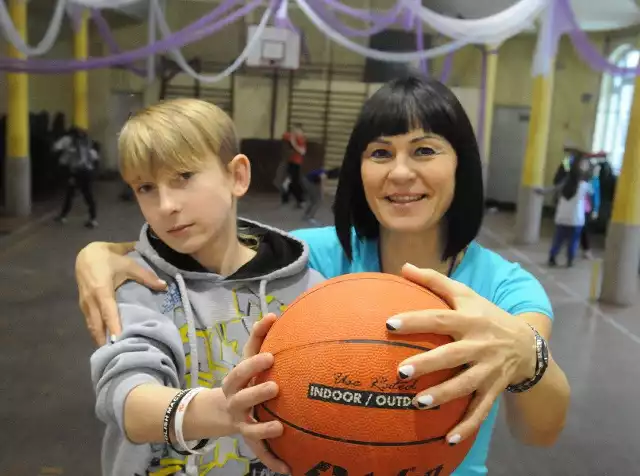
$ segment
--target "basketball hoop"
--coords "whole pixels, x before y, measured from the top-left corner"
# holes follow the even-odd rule
[[[299,67],[300,49],[300,35],[288,29],[275,27],[266,27],[263,32],[261,39],[256,47],[252,49],[247,58],[246,65],[250,67],[281,69],[296,69]],[[255,32],[257,27],[254,25],[249,25],[248,38],[249,40]]]

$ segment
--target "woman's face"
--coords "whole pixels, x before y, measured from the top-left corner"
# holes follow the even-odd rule
[[[381,226],[388,230],[412,233],[424,231],[437,226],[452,203],[455,187],[455,173],[457,165],[457,156],[451,144],[445,138],[417,129],[401,135],[377,138],[370,143],[362,154],[361,173],[365,194],[368,204]]]

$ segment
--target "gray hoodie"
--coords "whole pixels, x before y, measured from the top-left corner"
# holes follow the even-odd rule
[[[173,251],[153,236],[148,227],[144,226],[132,257],[144,266],[151,269],[169,284],[168,292],[154,292],[134,282],[127,282],[116,291],[123,332],[116,342],[102,347],[91,356],[91,372],[97,395],[96,414],[107,425],[102,447],[102,475],[107,476],[144,476],[158,474],[225,476],[265,476],[272,473],[255,458],[240,436],[219,438],[213,453],[201,457],[181,456],[164,444],[134,444],[126,438],[124,428],[124,403],[129,392],[138,385],[152,383],[175,388],[204,387],[217,388],[230,369],[240,361],[242,350],[253,324],[268,312],[279,313],[301,293],[325,279],[319,273],[307,267],[308,251],[306,244],[279,230],[249,220],[239,220],[239,226],[261,240],[255,259],[227,278],[207,271],[191,258]]]

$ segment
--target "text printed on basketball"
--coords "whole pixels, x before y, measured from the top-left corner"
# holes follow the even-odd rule
[[[417,381],[413,380],[406,381],[397,379],[390,379],[386,376],[373,377],[368,388],[380,391],[394,391],[398,390],[403,391],[407,391],[416,390]],[[338,372],[333,375],[333,383],[336,385],[342,385],[350,387],[364,387],[361,381],[353,378],[348,373]]]
[[[393,394],[363,390],[347,389],[322,385],[320,384],[312,383],[309,385],[307,398],[314,400],[351,406],[357,406],[373,408],[415,410],[413,403],[416,393],[395,393]],[[428,410],[435,410],[440,407],[434,406]]]

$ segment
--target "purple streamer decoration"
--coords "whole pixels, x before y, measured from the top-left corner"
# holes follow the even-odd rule
[[[558,16],[556,25],[558,29],[565,30],[571,38],[574,48],[582,59],[594,70],[612,75],[621,75],[640,76],[640,65],[634,68],[627,68],[618,66],[611,62],[601,54],[593,45],[585,32],[581,30],[568,0],[556,0],[557,5],[556,12]],[[560,30],[560,34],[564,32]]]
[[[415,24],[416,44],[417,50],[424,50],[424,45],[423,26],[422,22],[418,20]],[[426,58],[421,58],[419,61],[419,69],[424,75],[428,75],[428,64]]]
[[[484,141],[485,119],[487,103],[486,105],[487,73],[487,56],[488,54],[486,48],[482,48],[481,72],[480,93],[480,101],[478,113],[477,142],[482,156],[484,153]],[[482,157],[483,163],[486,159],[486,157]]]
[[[238,3],[244,3],[240,0],[226,0],[210,12],[195,22],[170,36],[153,44],[123,53],[100,58],[91,58],[85,61],[71,60],[26,60],[0,59],[0,69],[12,72],[41,73],[63,73],[81,70],[97,69],[128,64],[145,58],[150,55],[164,52],[204,38],[245,16],[261,4],[261,0],[253,0],[223,19],[215,23],[211,23]]]
[[[419,24],[423,23],[421,21],[417,22],[415,20],[413,13],[410,9],[407,8],[404,13],[403,24],[404,30],[408,31],[414,28],[414,24],[419,23]],[[400,3],[399,1],[398,4]]]
[[[294,32],[299,35],[301,43],[301,52],[302,56],[307,62],[310,61],[310,51],[303,31],[302,31],[293,24],[287,14],[282,19],[278,14],[279,10],[284,0],[276,0],[274,6],[274,10],[276,13],[274,17],[274,25],[279,28],[287,29]]]
[[[449,80],[453,66],[453,60],[455,52],[450,52],[444,57],[442,69],[440,75],[440,83],[446,84]]]
[[[351,37],[368,37],[383,31],[396,22],[403,8],[401,2],[397,2],[394,7],[383,14],[373,14],[365,10],[348,7],[334,0],[307,1],[318,16],[319,16],[337,32],[344,36]],[[353,17],[373,24],[366,29],[356,29],[344,24],[339,20],[334,12],[330,10],[327,6],[331,7]]]
[[[113,35],[106,20],[104,18],[99,9],[90,9],[91,17],[96,27],[101,38],[106,44],[112,54],[116,54],[121,52],[116,40]],[[126,68],[133,73],[141,77],[146,77],[146,72],[144,69],[131,65],[127,65]]]

